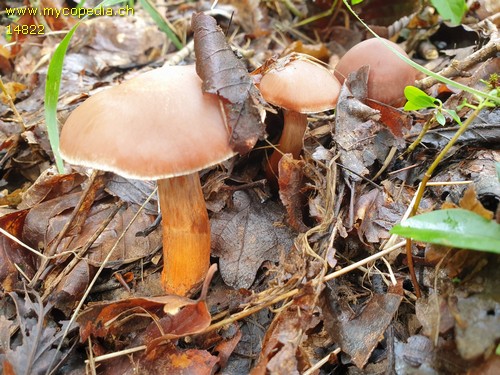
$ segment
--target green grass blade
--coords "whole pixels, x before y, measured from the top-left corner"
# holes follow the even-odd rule
[[[78,27],[87,17],[83,17],[79,22],[75,24],[64,38],[56,49],[49,64],[46,81],[44,110],[45,108],[45,118],[49,140],[54,156],[57,168],[59,173],[64,173],[64,165],[59,150],[59,131],[57,121],[57,106],[58,102],[63,64],[67,49],[74,33]],[[123,2],[123,0],[105,0],[96,6],[94,9],[101,7],[108,7]]]
[[[427,242],[451,247],[485,251],[500,254],[500,225],[492,220],[488,220],[473,212],[462,209],[445,209],[414,216],[393,227],[390,232],[406,238],[411,238],[418,241]]]
[[[154,5],[148,0],[140,0],[140,2],[143,7],[148,13],[158,26],[160,30],[164,32],[177,49],[181,50],[184,46],[179,40],[177,36],[171,28],[164,18],[158,11]]]

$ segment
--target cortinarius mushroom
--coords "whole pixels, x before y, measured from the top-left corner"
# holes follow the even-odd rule
[[[278,60],[268,68],[264,70],[258,86],[264,99],[268,102],[284,109],[284,128],[277,147],[280,152],[274,152],[270,157],[267,171],[268,177],[277,175],[278,165],[282,155],[289,152],[297,159],[303,147],[303,139],[307,124],[307,114],[325,111],[335,108],[340,91],[341,85],[332,73],[322,65],[312,60],[305,55],[295,53]]]
[[[164,266],[162,274],[162,285],[167,293],[185,295],[200,285],[209,267],[210,251],[210,232],[208,216],[197,171],[213,165],[231,157],[234,153],[229,146],[227,133],[217,96],[202,93],[201,82],[193,66],[159,68],[138,76],[124,83],[94,95],[87,100],[70,115],[61,132],[60,148],[63,158],[70,163],[113,172],[128,178],[148,180],[158,180],[158,192],[162,217]]]
[[[335,76],[343,83],[348,74],[366,65],[370,66],[368,81],[368,98],[390,105],[400,105],[404,97],[404,88],[409,85],[412,85],[416,79],[417,71],[402,60],[381,41],[378,39],[374,38],[368,39],[356,45],[347,52],[340,60],[335,68]],[[406,52],[396,44],[388,40],[383,40],[403,54],[407,56]]]

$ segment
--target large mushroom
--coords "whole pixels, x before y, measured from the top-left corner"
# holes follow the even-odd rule
[[[185,295],[196,289],[205,277],[210,262],[210,230],[208,216],[199,178],[198,171],[230,158],[234,153],[227,142],[229,138],[217,96],[202,93],[201,82],[193,66],[160,68],[140,75],[124,83],[93,95],[75,110],[68,118],[61,132],[60,149],[64,159],[73,164],[113,172],[128,178],[147,180],[157,180],[159,201],[162,217],[164,267],[162,274],[162,286],[167,293]]]
[[[368,81],[368,98],[390,105],[400,105],[404,97],[404,88],[409,85],[413,84],[417,75],[417,71],[398,57],[398,56],[385,45],[388,44],[405,56],[407,56],[406,52],[395,43],[388,40],[381,41],[375,38],[362,41],[350,49],[339,61],[335,68],[335,74],[339,81],[343,83],[348,74],[366,65],[370,66]]]
[[[306,55],[294,53],[278,60],[268,68],[262,69],[260,80],[257,84],[262,95],[266,101],[283,109],[284,121],[284,126],[277,148],[279,152],[274,152],[269,159],[267,171],[268,179],[277,176],[278,164],[283,154],[290,153],[297,159],[303,147],[303,139],[307,124],[307,114],[321,112],[335,108],[340,91],[341,85],[332,73],[326,68]]]

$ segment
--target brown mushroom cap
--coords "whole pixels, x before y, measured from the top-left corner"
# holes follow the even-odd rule
[[[63,158],[73,164],[114,172],[128,178],[145,179],[160,179],[192,173],[225,160],[235,154],[229,145],[229,139],[217,96],[202,93],[200,80],[193,65],[160,68],[140,75],[124,83],[93,95],[75,110],[68,118],[62,130],[60,140],[60,150]]]
[[[335,69],[335,76],[343,83],[348,74],[366,65],[370,66],[368,82],[368,97],[386,104],[394,104],[401,100],[404,96],[404,88],[409,85],[413,84],[416,78],[417,72],[414,68],[404,62],[394,53],[385,46],[383,42],[375,38],[368,39],[356,45],[347,52],[340,60]],[[407,57],[407,53],[396,44],[386,39],[385,41]]]
[[[327,69],[321,65],[306,58],[300,58],[296,59],[290,59],[281,64],[279,59],[271,68],[264,73],[258,86],[263,97],[267,102],[285,109],[301,113],[312,113],[325,111],[335,108],[340,91],[341,85],[332,73]]]

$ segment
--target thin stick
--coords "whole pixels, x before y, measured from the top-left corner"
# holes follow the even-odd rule
[[[329,354],[327,355],[315,364],[310,368],[305,371],[302,375],[312,375],[315,371],[320,369],[331,357],[333,355],[337,356],[336,355],[342,350],[339,348],[337,348]]]

